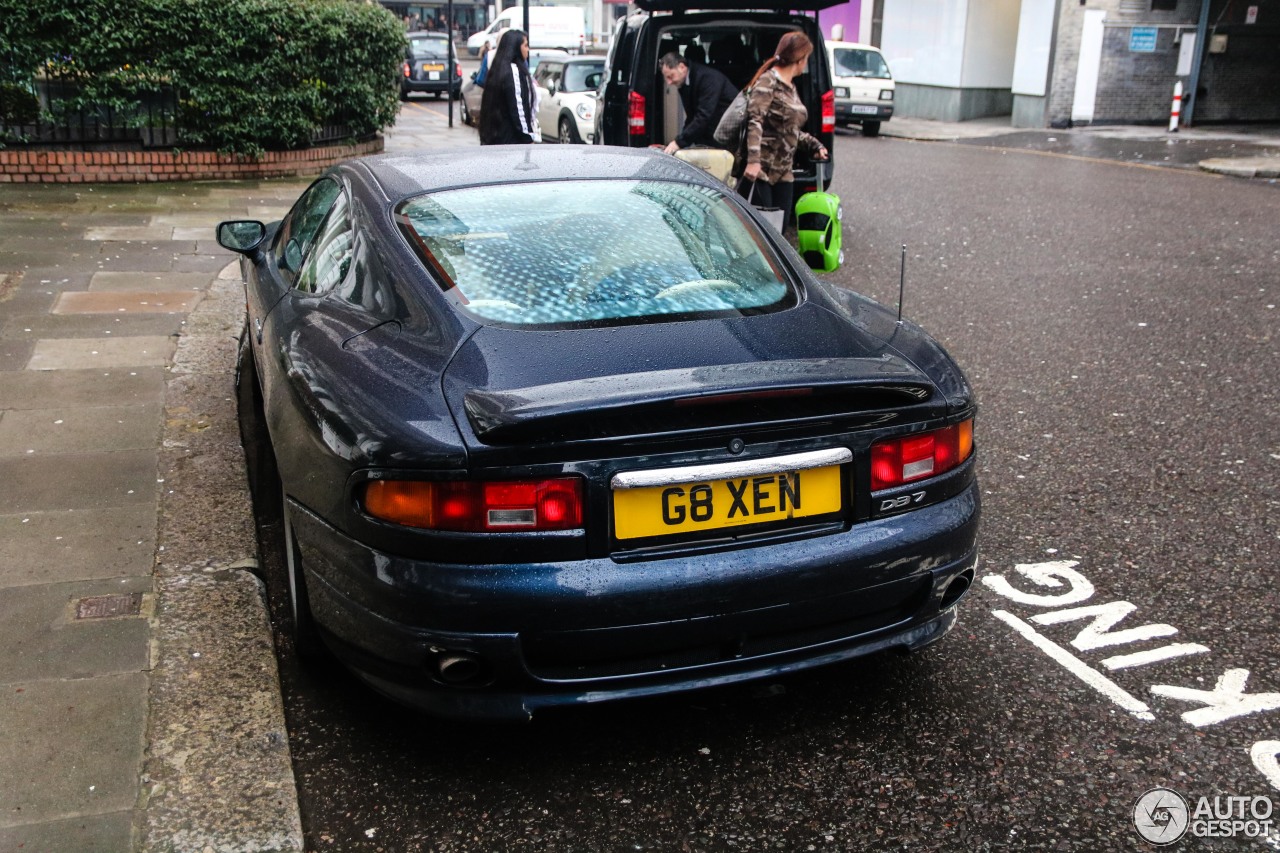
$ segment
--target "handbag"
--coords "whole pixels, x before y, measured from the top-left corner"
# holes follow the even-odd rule
[[[750,89],[743,89],[734,98],[723,114],[712,136],[718,144],[730,150],[736,149],[746,125],[747,106],[750,95]]]
[[[775,207],[763,207],[752,204],[752,199],[756,185],[761,178],[753,182],[748,194],[747,203],[753,206],[762,217],[780,234],[783,230],[786,210]]]

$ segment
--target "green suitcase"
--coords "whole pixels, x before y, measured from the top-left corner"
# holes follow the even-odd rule
[[[841,226],[843,212],[839,196],[821,189],[821,176],[824,169],[819,165],[819,190],[803,194],[796,203],[797,243],[798,251],[810,268],[818,272],[831,272],[838,268],[844,261]]]

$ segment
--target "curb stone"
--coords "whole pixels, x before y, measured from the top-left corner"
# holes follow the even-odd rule
[[[1198,164],[1203,170],[1236,177],[1255,178],[1280,178],[1280,156],[1260,156],[1256,157],[1222,158],[1213,158],[1202,161]]]
[[[148,853],[301,853],[303,837],[264,586],[255,575],[257,549],[252,510],[240,443],[233,385],[238,336],[244,323],[242,285],[233,262],[210,285],[204,299],[190,315],[179,342],[165,390],[165,419],[158,477],[161,489],[157,538],[156,592],[147,752],[139,807],[143,813],[142,850]]]

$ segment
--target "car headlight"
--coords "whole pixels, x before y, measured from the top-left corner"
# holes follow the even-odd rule
[[[849,97],[849,89],[846,87],[835,87],[835,97],[845,98]]]
[[[884,101],[890,101],[894,100],[894,90],[888,89],[882,89],[879,96],[879,100]]]
[[[586,121],[591,120],[593,116],[592,105],[587,102],[581,102],[573,109],[579,119]]]

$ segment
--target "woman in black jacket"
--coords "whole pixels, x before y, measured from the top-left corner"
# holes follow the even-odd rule
[[[527,35],[522,31],[512,28],[503,34],[490,62],[481,103],[479,134],[481,145],[506,144],[526,144],[542,141],[536,116],[538,95],[529,72],[527,61],[529,51]]]

